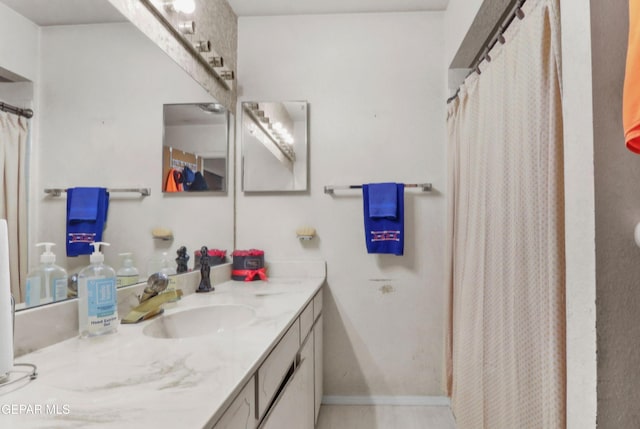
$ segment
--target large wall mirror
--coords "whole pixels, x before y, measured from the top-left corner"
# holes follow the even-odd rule
[[[243,102],[241,127],[242,145],[242,189],[246,192],[267,192],[306,191],[308,187],[308,103],[304,101],[284,101],[282,102]]]
[[[171,104],[164,105],[163,170],[162,175],[163,191],[183,195],[190,192],[227,192],[228,164],[229,113],[220,103],[207,103]]]
[[[164,133],[165,106],[172,105],[213,108],[218,102],[156,45],[130,23],[106,0],[96,0],[44,2],[40,0],[0,0],[0,100],[33,108],[36,114],[29,122],[27,190],[28,212],[21,214],[27,229],[27,239],[18,244],[27,250],[27,262],[17,285],[12,283],[12,291],[18,302],[24,301],[26,272],[38,264],[41,250],[34,247],[37,242],[53,242],[58,264],[73,275],[90,262],[87,255],[72,257],[66,256],[67,195],[53,196],[43,193],[48,188],[103,187],[109,189],[134,188],[151,188],[151,195],[111,192],[103,239],[112,245],[104,250],[106,263],[117,270],[122,264],[119,254],[131,251],[142,282],[147,277],[149,268],[165,251],[172,262],[179,246],[186,246],[190,255],[189,267],[193,267],[193,252],[203,246],[231,251],[233,247],[233,199],[225,192],[209,199],[196,195],[174,198],[163,192],[160,178],[163,174],[162,146]],[[227,159],[234,151],[213,145],[192,149],[205,159],[201,172],[210,172],[217,177],[211,186],[219,190],[234,186],[226,170]],[[208,115],[220,120],[216,134],[225,134],[224,144],[233,143],[233,135],[227,136],[226,126],[233,118],[229,112]],[[159,226],[173,231],[173,240],[160,240],[153,237],[152,230]]]

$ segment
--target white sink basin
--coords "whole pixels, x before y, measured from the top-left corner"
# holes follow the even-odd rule
[[[144,335],[157,338],[184,338],[219,334],[247,324],[255,318],[255,309],[242,305],[213,305],[211,306],[194,308],[163,316],[148,324],[143,330]]]

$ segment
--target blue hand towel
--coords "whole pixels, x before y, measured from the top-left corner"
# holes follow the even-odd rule
[[[396,189],[396,205],[397,209],[394,218],[386,217],[372,217],[370,213],[371,185],[363,185],[363,196],[364,214],[365,236],[367,249],[368,253],[373,253],[403,255],[404,241],[404,184],[393,184]]]
[[[397,183],[376,183],[368,185],[369,209],[369,217],[374,218],[384,218],[397,219]]]
[[[72,188],[67,190],[67,245],[66,243],[67,256],[75,256],[92,253],[93,249],[90,243],[102,240],[102,235],[107,216],[109,198],[109,194],[105,188]]]

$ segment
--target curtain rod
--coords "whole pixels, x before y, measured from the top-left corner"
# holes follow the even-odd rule
[[[507,8],[507,11],[511,9],[510,13],[505,12],[492,32],[485,43],[480,48],[469,68],[472,70],[464,77],[466,78],[475,72],[479,75],[481,74],[479,66],[482,61],[490,62],[491,58],[488,52],[499,42],[504,45],[505,41],[503,34],[513,22],[516,17],[520,20],[524,19],[524,12],[522,11],[522,7],[527,0],[514,0],[511,6]],[[447,105],[458,97],[460,90],[460,85],[455,93],[447,99]]]
[[[3,111],[11,113],[28,118],[32,118],[34,114],[33,110],[31,109],[24,109],[13,106],[3,102],[0,102],[0,111]]]

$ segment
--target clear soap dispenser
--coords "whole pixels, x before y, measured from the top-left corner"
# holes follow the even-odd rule
[[[167,275],[169,280],[167,287],[163,293],[174,293],[177,288],[177,271],[173,261],[169,257],[167,252],[163,252],[162,255],[160,272]],[[180,298],[176,297],[177,298],[172,301],[176,301]]]
[[[78,274],[79,332],[81,338],[102,335],[116,332],[118,321],[117,305],[116,274],[112,267],[104,264],[104,256],[100,251],[100,246],[110,244],[102,242],[95,242],[90,244],[94,247],[94,251],[90,256],[90,265],[81,270]]]
[[[133,253],[127,252],[129,253],[120,253],[119,255],[122,259],[122,266],[118,269],[117,274],[117,287],[119,288],[130,285],[138,283],[139,279],[139,273],[137,268],[133,264]]]
[[[68,276],[66,271],[61,267],[55,264],[56,256],[51,250],[55,243],[43,242],[45,243],[37,243],[35,247],[45,247],[45,251],[41,254],[39,266],[27,275],[26,296],[25,300],[27,307],[45,303],[63,300],[67,298],[67,284]]]

